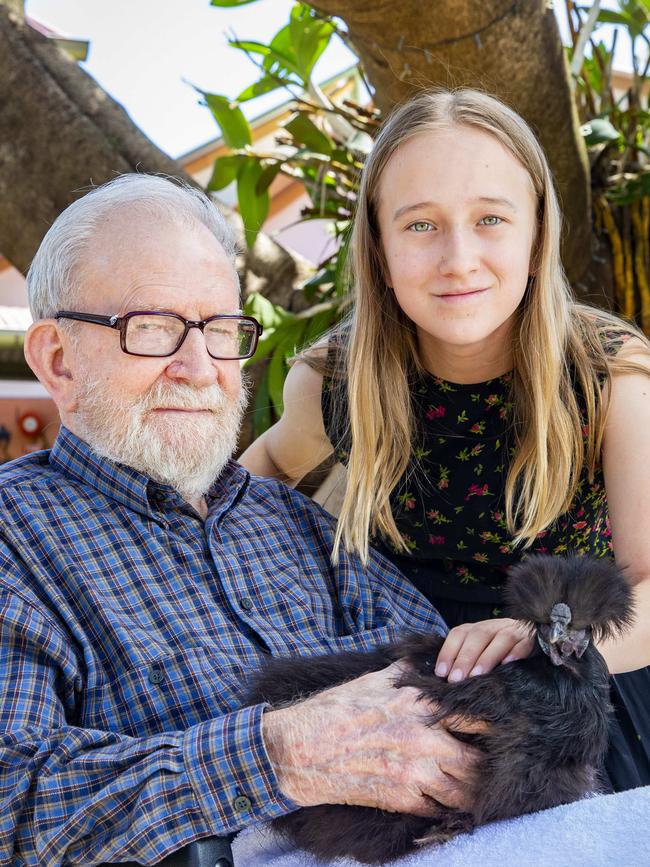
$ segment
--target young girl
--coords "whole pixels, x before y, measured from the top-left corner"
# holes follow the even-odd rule
[[[364,169],[352,242],[355,304],[351,320],[303,356],[286,378],[284,417],[249,448],[241,460],[250,470],[295,482],[334,451],[347,465],[347,487],[339,519],[337,542],[366,558],[369,537],[437,607],[452,629],[438,660],[437,673],[455,681],[531,652],[529,639],[514,622],[501,616],[503,579],[508,566],[526,554],[578,552],[615,557],[636,588],[636,625],[621,640],[600,646],[613,674],[612,696],[616,713],[606,771],[615,790],[650,783],[650,592],[650,345],[640,332],[612,315],[573,301],[560,262],[561,217],[547,161],[531,130],[517,114],[492,97],[468,89],[421,94],[395,111],[382,128]]]

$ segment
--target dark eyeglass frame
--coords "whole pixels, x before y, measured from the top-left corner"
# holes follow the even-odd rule
[[[256,328],[251,350],[247,355],[230,356],[214,355],[205,344],[208,353],[214,360],[242,360],[252,357],[255,353],[259,339],[263,332],[263,327],[254,317],[236,314],[218,314],[202,320],[188,320],[178,314],[158,311],[131,311],[120,317],[116,315],[110,316],[63,310],[55,314],[54,319],[67,319],[95,324],[111,328],[120,332],[120,348],[126,354],[141,357],[163,358],[172,356],[181,348],[191,328],[198,328],[203,334],[206,325],[214,321],[229,320],[236,320],[249,322]],[[152,355],[148,353],[138,353],[129,351],[126,347],[126,334],[129,320],[136,316],[153,316],[173,318],[183,323],[184,329],[175,348],[171,352],[160,355]]]

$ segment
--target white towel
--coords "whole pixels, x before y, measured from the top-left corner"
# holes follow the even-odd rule
[[[390,863],[395,867],[650,867],[650,786],[611,795],[595,796],[572,804],[480,827],[470,834],[462,835],[439,847],[429,847]],[[265,828],[247,830],[237,837],[233,846],[236,867],[324,867],[324,863],[301,851],[289,851]],[[336,867],[358,867],[357,861],[335,861]]]

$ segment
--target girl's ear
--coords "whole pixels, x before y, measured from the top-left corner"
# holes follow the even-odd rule
[[[64,339],[57,321],[53,319],[41,319],[32,324],[25,335],[24,352],[28,364],[55,402],[60,413],[73,412],[76,407],[76,386],[65,354],[69,352],[70,342]]]

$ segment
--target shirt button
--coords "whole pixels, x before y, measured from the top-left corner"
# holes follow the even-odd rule
[[[159,684],[163,682],[165,677],[164,673],[161,668],[156,665],[150,665],[148,673],[148,679],[151,684]]]
[[[249,612],[255,607],[251,599],[247,597],[239,598],[239,604],[241,608],[245,611]]]
[[[243,795],[239,795],[233,802],[233,807],[236,812],[240,813],[247,812],[251,809],[252,805],[251,799]]]

